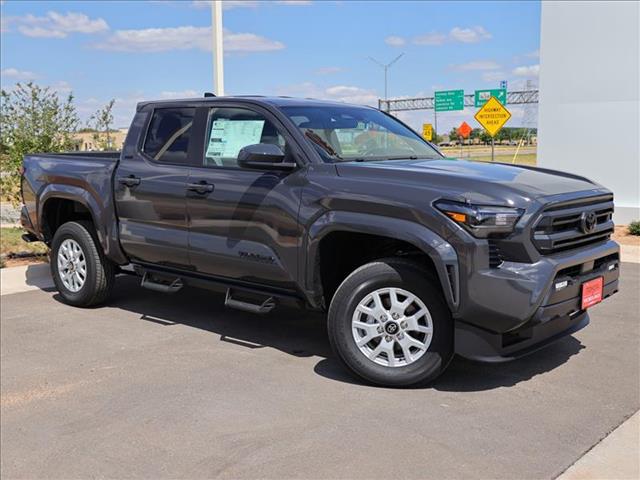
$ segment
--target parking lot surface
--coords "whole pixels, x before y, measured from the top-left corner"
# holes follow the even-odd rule
[[[622,264],[621,292],[591,311],[591,324],[584,330],[526,358],[506,364],[476,364],[456,357],[446,374],[429,388],[398,390],[373,387],[359,383],[342,368],[330,353],[322,316],[281,308],[264,317],[224,309],[222,295],[188,288],[170,297],[141,289],[135,278],[120,277],[114,297],[106,307],[84,310],[62,305],[54,291],[39,289],[1,296],[1,478],[367,478],[496,478],[513,479],[554,478],[640,408],[640,379],[639,264]]]

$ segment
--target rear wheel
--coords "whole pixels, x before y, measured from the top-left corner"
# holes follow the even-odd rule
[[[105,257],[97,240],[95,232],[91,223],[82,221],[65,223],[56,231],[51,247],[51,267],[53,280],[65,303],[76,306],[87,307],[104,302],[108,297],[113,287],[115,276],[115,268],[112,262]]]
[[[408,386],[432,381],[443,372],[453,356],[453,325],[450,314],[439,288],[431,279],[428,273],[417,264],[403,259],[386,259],[362,266],[346,278],[336,292],[330,306],[328,320],[329,338],[334,351],[350,370],[367,381],[386,386]]]

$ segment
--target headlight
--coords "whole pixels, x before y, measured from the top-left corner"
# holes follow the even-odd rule
[[[477,238],[486,238],[494,234],[501,235],[507,234],[513,232],[515,226],[523,212],[521,209],[506,207],[486,206],[467,204],[441,200],[435,203],[435,206],[450,219],[464,228],[470,233]]]

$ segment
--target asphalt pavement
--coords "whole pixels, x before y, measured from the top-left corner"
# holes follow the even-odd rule
[[[621,292],[592,310],[588,328],[524,359],[505,364],[477,364],[456,357],[447,372],[430,388],[399,390],[372,387],[358,382],[339,365],[330,352],[322,316],[281,308],[263,317],[224,309],[222,295],[188,288],[171,297],[139,288],[136,278],[119,277],[115,294],[108,306],[83,310],[64,305],[46,283],[31,281],[31,290],[1,296],[0,324],[0,473],[2,478],[351,478],[446,479],[477,478],[526,479],[555,478],[640,408],[640,298],[640,264],[622,265]],[[34,278],[34,266],[25,269],[27,279]]]

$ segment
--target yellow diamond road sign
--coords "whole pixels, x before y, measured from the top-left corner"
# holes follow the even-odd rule
[[[475,118],[483,127],[491,137],[495,136],[511,117],[510,113],[493,95],[478,111],[475,116]]]

